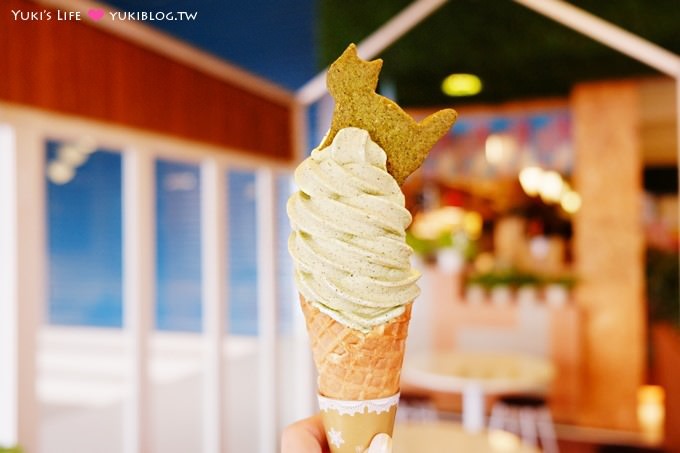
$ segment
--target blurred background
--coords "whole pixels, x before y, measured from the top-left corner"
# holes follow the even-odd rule
[[[316,412],[315,378],[287,251],[288,223],[284,204],[293,190],[292,170],[324,136],[334,104],[325,91],[324,69],[353,41],[365,59],[384,59],[378,90],[419,119],[442,107],[458,110],[459,120],[402,188],[414,220],[407,233],[423,290],[414,307],[402,380],[402,400],[396,436],[403,451],[423,451],[426,439],[439,452],[443,443],[464,451],[680,451],[680,329],[678,193],[680,38],[678,1],[434,0],[375,2],[312,0],[231,2],[162,0],[92,2],[85,0],[4,0],[0,1],[0,237],[0,451],[36,452],[274,452],[283,426]]]

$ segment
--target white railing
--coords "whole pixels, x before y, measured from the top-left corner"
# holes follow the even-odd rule
[[[16,191],[17,179],[15,145],[13,129],[7,125],[0,125],[0,212],[3,216],[0,226],[0,302],[0,317],[0,370],[15,370],[18,364],[17,302],[17,241],[17,221],[16,217],[18,213]],[[0,443],[13,444],[17,442],[18,432],[17,419],[18,405],[17,398],[18,390],[17,373],[0,372],[0,396],[2,400],[0,407]]]
[[[0,444],[22,442],[27,452],[38,451],[37,427],[28,421],[38,419],[39,409],[34,385],[36,374],[35,352],[37,348],[37,334],[42,316],[42,310],[45,292],[46,264],[43,258],[45,253],[44,172],[44,153],[19,152],[25,150],[36,149],[41,142],[30,134],[25,124],[12,127],[4,125],[0,133],[0,208],[0,330],[1,334],[0,351]]]
[[[223,404],[225,393],[225,374],[222,359],[222,337],[225,330],[225,314],[227,309],[224,304],[227,294],[224,278],[226,271],[226,257],[220,251],[226,250],[227,239],[226,204],[226,192],[227,188],[224,173],[214,160],[206,160],[202,166],[201,206],[203,289],[204,304],[203,319],[203,330],[205,338],[204,376],[203,389],[203,441],[205,453],[220,453],[225,443],[223,425],[225,414]]]
[[[259,340],[261,347],[258,382],[259,394],[259,414],[261,418],[261,424],[263,432],[275,432],[277,428],[278,403],[277,398],[277,322],[276,259],[272,252],[276,249],[276,227],[277,223],[273,216],[276,211],[276,188],[273,173],[267,169],[260,169],[257,174],[256,192],[257,196],[258,276],[258,322]],[[277,441],[270,436],[260,438],[260,452],[275,452],[277,448]]]
[[[258,296],[259,329],[257,389],[244,388],[258,408],[259,418],[252,444],[254,452],[269,453],[276,451],[282,422],[279,409],[282,395],[278,383],[276,260],[276,175],[291,169],[270,161],[219,148],[132,130],[0,103],[0,265],[0,445],[21,444],[27,453],[41,453],[39,404],[36,390],[38,341],[46,299],[47,278],[45,144],[48,139],[74,141],[86,136],[102,147],[121,150],[123,161],[123,334],[128,350],[122,445],[124,453],[154,452],[151,402],[150,347],[153,331],[153,305],[147,302],[155,300],[155,177],[154,164],[157,159],[181,161],[200,166],[203,329],[202,333],[203,369],[201,428],[202,446],[197,445],[195,451],[218,453],[227,452],[225,428],[229,422],[224,404],[230,372],[224,364],[225,317],[227,290],[224,278],[227,268],[227,172],[231,169],[249,169],[255,173],[257,190]],[[296,407],[289,411],[294,417],[306,415],[312,410],[310,379],[312,366],[305,354],[295,352],[292,364],[300,378],[291,381],[302,383],[291,391],[297,398]],[[301,333],[294,333],[294,344],[300,346]]]
[[[130,358],[129,393],[124,405],[123,434],[123,453],[134,453],[151,451],[151,442],[149,371],[149,338],[153,323],[152,319],[153,305],[148,301],[155,301],[155,242],[154,234],[155,214],[154,191],[155,183],[154,160],[152,155],[135,147],[128,146],[124,149],[122,171],[123,213],[123,330],[127,336]]]

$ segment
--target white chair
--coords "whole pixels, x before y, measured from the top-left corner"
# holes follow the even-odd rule
[[[551,414],[545,398],[531,395],[514,395],[501,397],[493,406],[489,422],[489,429],[498,429],[508,431],[518,435],[525,444],[537,447],[539,443],[545,453],[558,453],[559,451]]]
[[[438,415],[437,410],[429,396],[401,395],[397,415],[397,420],[401,422],[429,422],[438,420]]]

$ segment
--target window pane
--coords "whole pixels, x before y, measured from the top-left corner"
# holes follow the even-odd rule
[[[200,332],[201,328],[201,251],[200,174],[198,166],[159,160],[156,165],[157,213],[156,219],[157,235],[157,288],[156,327],[161,330]]]
[[[50,324],[67,325],[81,325],[105,327],[120,327],[122,323],[122,247],[121,202],[121,155],[115,151],[101,149],[91,153],[74,146],[63,146],[61,142],[49,141],[47,145],[47,198],[49,281],[48,318]]]
[[[277,282],[278,284],[276,296],[278,301],[278,322],[279,334],[284,335],[291,333],[292,327],[292,310],[297,309],[297,304],[296,291],[293,286],[293,272],[292,261],[288,251],[288,240],[291,230],[289,221],[286,210],[286,204],[291,192],[292,177],[287,174],[278,176],[276,181],[277,197],[276,215],[277,229],[276,245],[277,269]]]
[[[245,335],[257,335],[258,330],[257,251],[256,196],[255,174],[250,171],[230,171],[228,177],[228,225],[229,230],[228,257],[228,295],[229,299],[228,318],[228,330],[230,334]]]
[[[40,438],[44,453],[87,451],[114,453],[122,450],[122,407],[120,403],[124,387],[125,351],[121,340],[122,308],[122,157],[120,153],[84,145],[51,141],[46,143],[48,278],[47,318],[49,325],[41,329],[37,354],[37,391],[41,407]],[[105,327],[109,329],[80,329],[76,326]],[[70,327],[54,329],[54,325]]]
[[[256,197],[256,180],[255,173],[250,171],[228,171],[228,203],[227,212],[229,237],[228,246],[228,315],[227,360],[226,417],[227,421],[226,434],[228,452],[256,451],[258,443],[257,435],[260,417],[256,394],[258,376],[260,372],[259,359],[260,350],[258,343],[258,299]],[[252,389],[244,393],[243,389]]]

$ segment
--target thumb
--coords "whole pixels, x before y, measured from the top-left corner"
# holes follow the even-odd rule
[[[392,439],[389,435],[384,433],[379,433],[372,439],[371,443],[365,453],[392,453]]]

